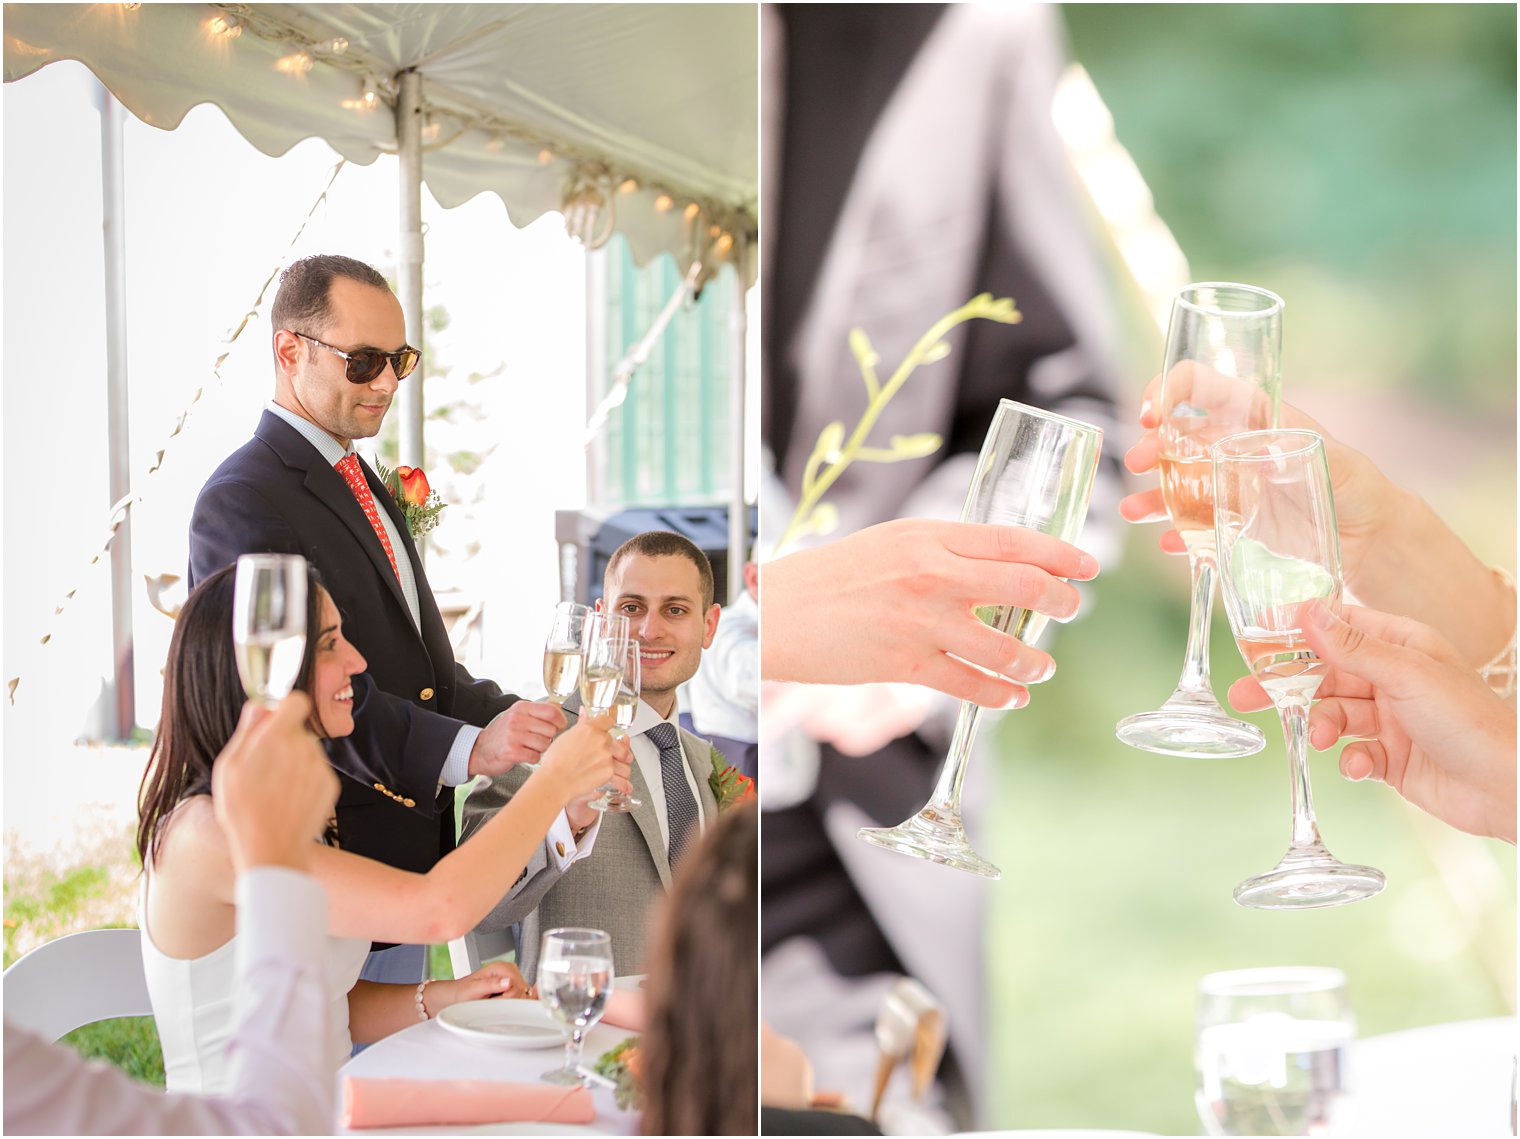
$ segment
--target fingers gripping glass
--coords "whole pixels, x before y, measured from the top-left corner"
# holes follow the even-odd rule
[[[983,445],[961,515],[962,521],[1020,526],[1072,542],[1078,537],[1086,516],[1103,435],[1098,428],[1003,399]],[[962,702],[949,753],[931,799],[920,812],[893,828],[860,828],[858,838],[886,849],[994,879],[1001,878],[1000,869],[973,851],[961,820],[962,786],[981,708],[971,702]],[[1032,645],[1046,625],[1047,616],[1015,605],[990,603],[976,609],[983,622]]]
[[[420,360],[420,351],[408,345],[394,352],[386,352],[371,347],[345,351],[294,330],[288,330],[301,339],[326,350],[342,358],[346,363],[345,375],[349,382],[358,385],[370,383],[382,373],[386,364],[390,364],[398,381],[404,379],[414,371]]]

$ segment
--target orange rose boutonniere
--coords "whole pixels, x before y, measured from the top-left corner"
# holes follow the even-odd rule
[[[421,468],[399,466],[394,471],[382,464],[377,464],[377,472],[403,515],[410,535],[414,540],[430,532],[438,524],[438,516],[445,505],[431,488],[426,475]]]

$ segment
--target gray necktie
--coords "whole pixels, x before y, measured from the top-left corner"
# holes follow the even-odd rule
[[[698,817],[697,806],[685,776],[683,756],[676,728],[668,723],[658,723],[644,734],[659,748],[661,773],[667,818],[668,854],[669,863],[673,867],[677,864],[689,835]]]

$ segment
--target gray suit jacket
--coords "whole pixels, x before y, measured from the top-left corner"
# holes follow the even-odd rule
[[[643,804],[628,813],[605,813],[591,854],[562,872],[554,865],[531,864],[523,880],[476,926],[478,932],[497,932],[521,920],[522,932],[517,965],[530,982],[535,979],[542,933],[553,928],[578,926],[605,930],[611,936],[616,975],[644,973],[651,904],[670,887],[671,867],[645,780],[636,762],[630,775],[634,796]],[[463,806],[462,841],[466,841],[509,801],[528,776],[515,768],[472,791]],[[695,780],[705,819],[711,824],[718,808],[708,782],[713,769],[710,742],[679,728],[687,761]]]

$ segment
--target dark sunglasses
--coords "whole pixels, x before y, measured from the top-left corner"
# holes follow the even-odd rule
[[[385,352],[377,349],[367,348],[346,352],[307,335],[288,329],[295,335],[344,359],[346,364],[345,374],[348,381],[354,384],[368,384],[379,376],[389,362],[398,381],[404,379],[412,373],[420,361],[420,351],[408,345],[395,352]]]

